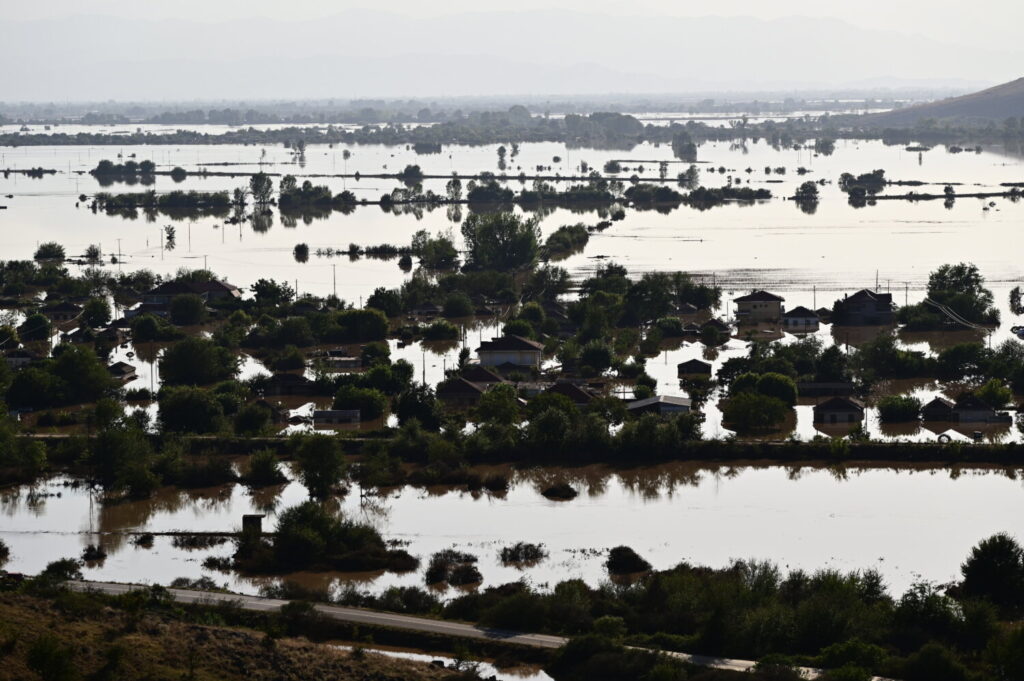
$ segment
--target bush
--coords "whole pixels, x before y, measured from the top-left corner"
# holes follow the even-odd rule
[[[918,420],[922,406],[920,400],[910,395],[887,395],[880,400],[877,405],[879,412],[880,420],[885,423],[906,422]]]
[[[261,449],[252,454],[249,460],[247,469],[241,480],[251,487],[262,487],[285,483],[288,479],[281,470],[277,455],[270,449]]]
[[[469,296],[462,292],[453,292],[445,298],[443,306],[443,315],[448,318],[465,317],[473,316],[475,310]]]
[[[503,547],[500,552],[500,558],[502,563],[506,565],[517,565],[538,563],[548,555],[542,544],[533,544],[525,542],[518,542],[511,546]]]
[[[626,546],[619,546],[611,549],[605,565],[611,575],[624,575],[645,572],[651,569],[651,565],[641,557],[632,549]]]
[[[65,258],[65,250],[61,244],[54,242],[44,242],[35,250],[34,259],[38,261],[47,260],[63,261]]]
[[[433,554],[425,574],[425,580],[428,585],[446,583],[454,586],[472,584],[482,581],[481,576],[475,565],[477,557],[470,554],[459,552],[453,549],[447,549]]]

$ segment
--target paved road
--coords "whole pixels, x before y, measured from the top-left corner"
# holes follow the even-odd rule
[[[455,637],[496,641],[538,648],[557,649],[569,642],[567,638],[555,636],[514,632],[481,628],[470,624],[347,607],[314,604],[315,610],[328,618],[349,623],[399,629]],[[290,601],[244,595],[168,588],[172,598],[178,602],[196,604],[232,603],[246,610],[262,612],[275,612]],[[666,651],[666,655],[695,665],[725,670],[744,672],[755,666],[755,661],[731,659]],[[101,582],[81,581],[68,583],[71,588],[84,591],[92,590],[111,595],[121,595],[146,586]],[[805,679],[815,679],[821,674],[820,669],[800,668]],[[892,681],[876,676],[872,681]]]

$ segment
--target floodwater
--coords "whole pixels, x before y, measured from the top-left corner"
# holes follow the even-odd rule
[[[940,146],[923,153],[875,142],[840,140],[830,157],[806,149],[774,148],[763,142],[703,144],[699,149],[701,183],[719,187],[731,177],[787,197],[803,180],[827,179],[817,211],[809,215],[781,197],[751,206],[729,205],[702,212],[684,207],[668,212],[628,210],[625,219],[592,236],[585,250],[558,263],[580,280],[600,264],[614,260],[635,273],[681,269],[725,288],[721,317],[731,316],[733,298],[759,287],[784,295],[788,308],[830,306],[836,298],[868,286],[892,292],[899,303],[923,299],[929,272],[945,262],[967,261],[979,265],[1003,314],[1003,324],[986,340],[995,344],[1012,337],[1010,328],[1022,321],[1008,310],[1008,291],[1024,279],[1019,259],[1024,205],[1007,200],[960,199],[948,208],[941,202],[882,201],[863,208],[852,208],[835,183],[842,172],[862,173],[881,167],[890,179],[928,182],[925,187],[890,187],[888,193],[941,192],[945,182],[963,183],[958,191],[998,191],[1001,183],[1024,181],[1024,158],[1020,150],[994,145],[953,155]],[[82,253],[89,244],[99,243],[107,256],[120,254],[121,269],[148,268],[163,274],[205,266],[242,288],[264,276],[287,281],[302,293],[332,294],[359,305],[377,286],[396,287],[409,277],[392,261],[317,255],[318,249],[408,243],[415,230],[452,231],[460,242],[459,227],[445,209],[386,212],[375,206],[358,207],[353,213],[291,219],[275,216],[268,226],[228,225],[214,217],[178,221],[175,249],[165,248],[162,227],[175,221],[162,215],[153,222],[92,213],[77,197],[101,191],[229,190],[246,183],[245,178],[191,176],[179,184],[161,175],[150,188],[120,183],[105,188],[85,172],[103,158],[151,159],[162,168],[250,173],[260,168],[270,172],[321,175],[395,172],[414,162],[429,174],[499,172],[497,145],[445,146],[440,154],[419,155],[401,145],[310,146],[301,158],[285,147],[211,146],[18,147],[0,149],[0,168],[51,167],[59,172],[37,180],[16,174],[0,179],[0,220],[4,258],[29,258],[41,241],[58,240],[70,255]],[[628,151],[567,148],[563,143],[522,144],[518,156],[506,158],[508,174],[541,172],[565,176],[579,172],[581,161],[598,170],[612,158],[627,166],[621,177],[657,178],[662,161],[670,178],[687,167],[673,158],[669,145],[640,144]],[[715,364],[746,352],[746,341],[736,339],[710,356],[698,342],[669,347],[646,365],[664,394],[681,394],[674,366],[697,356]],[[409,359],[430,384],[442,379],[444,367],[456,362],[461,344],[396,347],[394,356]],[[395,179],[313,177],[313,181],[372,200],[400,185]],[[544,235],[567,223],[597,223],[599,214],[558,209],[539,216]],[[863,425],[874,438],[930,440],[938,434],[924,429],[897,431],[882,428],[873,409]],[[806,439],[816,435],[809,404],[802,404],[787,435]],[[712,438],[727,435],[714,397],[707,406],[705,433]],[[463,341],[471,350],[499,327],[468,326]],[[985,438],[996,441],[1020,440],[1020,431],[1010,428],[983,428]],[[905,345],[934,353],[948,334],[935,334]],[[908,386],[922,400],[942,393],[945,385]],[[152,366],[141,371],[134,387],[158,386]],[[291,255],[297,242],[310,245],[310,261],[299,264]],[[427,180],[424,187],[443,194],[444,180]],[[826,343],[834,342],[830,327],[824,324],[817,335]],[[949,435],[965,439],[973,430]]]
[[[768,559],[787,569],[878,569],[894,593],[920,579],[943,583],[957,578],[960,563],[974,543],[999,531],[1024,535],[1024,496],[1019,469],[958,468],[945,470],[887,467],[832,469],[813,466],[729,466],[669,464],[616,471],[597,466],[577,469],[537,469],[515,472],[509,492],[497,495],[444,488],[401,488],[361,500],[357,487],[336,503],[344,517],[374,525],[387,539],[396,541],[422,560],[420,571],[403,574],[301,573],[288,578],[312,589],[337,589],[349,584],[375,592],[392,585],[423,586],[422,570],[432,553],[452,546],[477,555],[485,586],[523,579],[543,589],[569,578],[581,578],[596,586],[608,577],[602,565],[609,547],[628,544],[661,570],[681,562],[722,567],[734,559]],[[267,513],[264,528],[272,530],[277,512],[305,500],[306,492],[297,482],[252,493],[240,485],[194,491],[164,490],[151,500],[111,503],[60,476],[33,487],[8,490],[0,498],[0,536],[11,548],[9,570],[35,574],[52,560],[79,555],[86,544],[99,542],[109,553],[104,562],[85,566],[86,578],[166,584],[177,578],[206,576],[239,592],[254,593],[277,578],[252,577],[206,570],[201,563],[207,555],[228,556],[234,551],[230,541],[208,550],[186,551],[172,547],[172,537],[157,535],[152,549],[135,547],[130,532],[237,531],[244,513]],[[521,569],[500,564],[499,549],[522,540],[545,545],[550,557],[532,567]],[[550,501],[539,492],[555,481],[570,482],[581,494],[573,501]]]

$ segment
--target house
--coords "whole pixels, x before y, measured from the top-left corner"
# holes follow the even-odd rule
[[[988,423],[1012,421],[1008,414],[998,412],[978,397],[971,393],[965,393],[957,398],[953,407],[953,421],[960,423],[976,423],[983,422]]]
[[[854,294],[835,301],[832,314],[832,322],[837,325],[854,326],[890,325],[896,322],[896,313],[891,294],[871,291],[867,289],[862,289]]]
[[[677,374],[679,378],[685,378],[701,376],[710,377],[712,373],[712,364],[698,359],[691,359],[677,365]]]
[[[343,410],[339,409],[333,409],[329,410],[313,410],[313,423],[314,427],[320,426],[358,424],[361,422],[361,417],[360,410],[356,409]]]
[[[41,308],[40,312],[52,321],[60,323],[71,321],[79,317],[82,312],[83,308],[68,301],[61,301],[61,302],[48,305]]]
[[[865,410],[863,402],[853,398],[836,396],[818,404],[813,407],[813,422],[826,424],[855,423],[863,420]]]
[[[93,330],[87,326],[82,326],[61,335],[62,342],[66,342],[74,344],[86,344],[94,342],[97,338],[97,334]]]
[[[682,327],[683,335],[686,336],[698,337],[702,330],[701,326],[691,322],[691,323],[686,324]]]
[[[691,303],[683,303],[678,306],[677,313],[682,316],[694,315],[699,312],[699,308]]]
[[[792,310],[785,312],[782,318],[783,325],[786,330],[795,333],[803,333],[817,331],[819,327],[820,319],[817,313],[803,306],[798,306]]]
[[[122,382],[129,382],[137,378],[136,370],[134,366],[121,361],[119,361],[108,367],[108,371],[113,378]]]
[[[762,290],[756,290],[749,294],[733,299],[737,309],[735,315],[740,324],[754,324],[763,322],[772,323],[777,323],[782,319],[784,298]]]
[[[169,303],[149,302],[144,302],[124,310],[124,319],[129,320],[141,315],[146,314],[162,318],[168,318],[170,314],[170,308]]]
[[[821,323],[830,323],[832,315],[832,310],[826,307],[822,307],[815,310],[815,311]]]
[[[325,368],[333,370],[347,370],[362,368],[362,361],[361,357],[350,355],[347,351],[338,349],[326,350],[322,358],[322,363]]]
[[[799,397],[818,397],[849,396],[854,395],[855,389],[853,382],[845,381],[821,382],[817,381],[797,381],[797,388]]]
[[[461,377],[470,382],[486,386],[505,382],[505,379],[496,373],[478,364],[468,364],[459,372]]]
[[[505,364],[511,364],[521,367],[540,367],[544,346],[540,343],[520,336],[506,335],[499,338],[495,338],[490,341],[484,341],[476,351],[481,365],[489,367],[495,367]]]
[[[936,397],[922,407],[922,416],[924,421],[931,421],[950,422],[954,421],[954,415],[953,411],[954,405],[951,401],[940,397]]]
[[[542,391],[542,394],[558,394],[566,396],[572,403],[578,407],[584,407],[594,400],[595,396],[589,391],[571,381],[565,380],[559,380],[554,384]]]
[[[165,282],[150,290],[142,296],[144,304],[167,306],[175,296],[187,294],[199,295],[204,301],[210,302],[241,298],[241,293],[238,288],[221,281],[212,279],[208,281],[198,281],[174,280]]]
[[[710,327],[714,328],[721,333],[726,334],[731,333],[731,327],[723,321],[717,318],[713,318],[708,320],[701,325],[701,330]]]
[[[5,352],[4,358],[8,366],[13,369],[17,369],[28,365],[40,359],[39,355],[33,351],[26,348],[16,348]]]
[[[627,408],[631,414],[655,413],[661,415],[677,414],[690,412],[692,407],[692,400],[676,396],[658,395],[649,398],[632,401],[627,404]]]
[[[431,302],[426,302],[419,305],[410,311],[415,316],[432,317],[441,314],[442,308],[436,304]]]
[[[315,394],[316,390],[315,382],[300,374],[288,373],[278,373],[271,376],[263,385],[263,395],[268,396],[305,396]]]
[[[446,380],[438,385],[435,392],[437,399],[452,408],[468,408],[476,405],[486,390],[484,386],[469,381],[461,377],[456,377]]]

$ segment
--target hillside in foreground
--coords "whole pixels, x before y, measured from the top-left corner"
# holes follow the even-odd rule
[[[996,122],[1001,123],[1007,118],[1024,116],[1024,77],[1019,79],[974,93],[909,107],[888,112],[866,116],[863,121],[868,125],[882,127],[907,127],[916,125],[920,121],[925,119],[954,120],[976,123]]]
[[[141,618],[110,607],[96,613],[87,599],[68,593],[54,601],[9,593],[0,594],[0,651],[3,661],[2,679],[131,679],[217,681],[265,681],[285,679],[289,681],[437,681],[454,677],[453,672],[423,663],[397,659],[371,653],[359,654],[295,639],[270,640],[262,633],[248,629],[201,625],[150,613]]]

